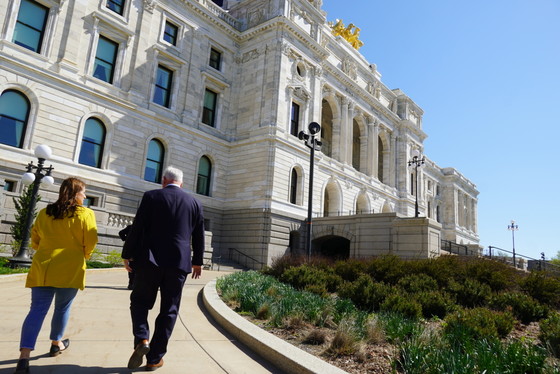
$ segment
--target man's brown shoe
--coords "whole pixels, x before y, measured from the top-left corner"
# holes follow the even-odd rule
[[[163,359],[159,359],[161,360],[157,363],[153,364],[147,363],[146,367],[146,371],[154,371],[162,367],[164,363]]]
[[[148,340],[145,339],[138,343],[134,351],[129,360],[127,365],[128,369],[135,369],[141,366],[143,361],[143,356],[147,354],[148,353],[150,349]]]

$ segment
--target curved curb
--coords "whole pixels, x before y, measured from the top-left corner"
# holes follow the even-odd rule
[[[342,374],[348,373],[306,352],[263,330],[240,316],[229,308],[221,299],[218,295],[216,289],[216,280],[212,280],[203,288],[203,297],[204,305],[215,320],[224,328],[236,338],[256,353],[257,353],[281,369],[288,373],[299,374],[309,373],[332,374]]]

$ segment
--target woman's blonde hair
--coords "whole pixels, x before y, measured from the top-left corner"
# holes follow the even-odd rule
[[[54,219],[60,219],[73,216],[78,206],[80,206],[76,195],[85,188],[85,183],[78,178],[70,177],[63,181],[60,187],[58,200],[51,204],[47,205],[46,211],[48,215],[54,217]]]

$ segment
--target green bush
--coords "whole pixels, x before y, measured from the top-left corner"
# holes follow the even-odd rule
[[[524,279],[520,281],[521,288],[532,297],[542,303],[556,308],[560,308],[560,279],[556,277],[551,276],[544,272],[533,272]]]
[[[367,275],[363,274],[355,282],[344,282],[339,288],[337,293],[340,297],[349,299],[360,309],[366,311],[375,311],[379,310],[380,306],[384,301],[387,296],[394,292],[394,288],[383,283],[376,283]]]
[[[314,292],[321,294],[328,292],[335,292],[342,280],[339,276],[330,271],[304,265],[299,265],[301,266],[288,268],[279,278],[280,281],[291,285],[297,289],[303,290],[308,288]]]
[[[505,292],[500,294],[495,295],[490,299],[489,306],[496,310],[511,310],[514,316],[524,324],[528,324],[532,322],[541,320],[547,316],[549,309],[528,295],[517,292]]]
[[[403,277],[410,273],[406,262],[398,257],[391,255],[375,257],[366,264],[366,271],[374,280],[388,284],[394,285]]]
[[[482,259],[474,259],[466,264],[466,272],[469,278],[471,278],[483,284],[487,285],[495,292],[505,290],[513,290],[516,286],[515,278],[517,277],[517,273],[515,269],[504,263],[481,258]]]
[[[429,276],[425,274],[412,274],[404,277],[397,282],[397,286],[410,293],[416,293],[424,291],[429,291],[438,289],[438,284],[436,280]]]
[[[360,275],[364,273],[366,268],[364,261],[352,259],[342,261],[338,261],[335,263],[333,268],[335,273],[339,276],[345,281],[353,282],[358,279]]]
[[[466,279],[463,283],[455,282],[450,282],[449,287],[449,291],[455,296],[457,303],[465,307],[471,308],[486,305],[491,295],[491,288],[487,285],[472,279]]]
[[[540,333],[539,338],[552,354],[558,358],[560,358],[560,313],[552,313],[548,318],[541,321],[539,325],[540,329]]]
[[[515,324],[515,319],[510,313],[506,312],[493,311],[486,308],[474,308],[461,310],[449,315],[445,318],[444,333],[449,337],[458,341],[465,340],[482,339],[503,338],[512,330]]]
[[[455,304],[453,300],[449,294],[435,290],[436,291],[426,291],[418,293],[413,296],[416,301],[421,305],[422,311],[422,315],[426,318],[430,318],[437,317],[441,319],[445,318],[447,314],[455,309]]]
[[[387,312],[399,314],[407,318],[414,319],[419,319],[422,315],[422,306],[418,302],[411,298],[405,293],[396,293],[388,296],[382,304],[380,308],[382,312]]]

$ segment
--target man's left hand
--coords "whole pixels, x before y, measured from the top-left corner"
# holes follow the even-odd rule
[[[192,268],[192,278],[196,279],[200,278],[202,271],[202,266],[200,265],[193,265]]]

